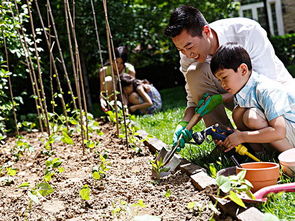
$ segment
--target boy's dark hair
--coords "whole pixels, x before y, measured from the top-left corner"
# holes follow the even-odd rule
[[[202,36],[202,31],[204,26],[208,24],[208,23],[202,14],[198,9],[191,6],[180,6],[173,11],[170,17],[169,24],[166,28],[164,32],[165,35],[172,38],[178,35],[184,30],[188,31],[189,34],[194,37],[195,36]]]
[[[245,63],[250,71],[252,70],[252,66],[250,57],[247,51],[240,45],[234,42],[229,42],[219,47],[216,53],[212,58],[210,65],[211,70],[214,75],[217,71],[224,69],[232,69],[236,72],[239,66],[243,63]]]

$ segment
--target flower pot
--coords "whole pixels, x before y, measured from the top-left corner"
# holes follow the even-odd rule
[[[284,151],[280,154],[278,158],[282,167],[283,172],[289,176],[291,177],[295,177],[295,148]]]
[[[277,180],[278,180],[280,174],[279,171],[279,164],[275,163],[267,162],[250,162],[252,163],[247,163],[241,164],[242,168],[236,168],[236,173],[238,173],[242,170],[246,170],[246,174],[245,179],[246,179],[252,183],[253,187],[250,191],[255,192],[260,189],[264,187],[277,184]]]

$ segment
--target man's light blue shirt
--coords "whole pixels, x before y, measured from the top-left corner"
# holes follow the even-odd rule
[[[282,115],[287,121],[295,122],[295,93],[290,90],[288,90],[281,84],[266,77],[258,74],[253,71],[248,81],[244,87],[235,95],[235,103],[241,107],[250,108],[257,108],[261,110],[265,115],[267,120],[270,121]]]

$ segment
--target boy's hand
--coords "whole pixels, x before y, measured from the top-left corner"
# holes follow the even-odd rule
[[[245,142],[243,140],[242,132],[238,130],[235,130],[235,132],[231,134],[224,140],[223,144],[227,149],[224,151],[227,152],[229,151],[238,145]]]
[[[173,146],[174,148],[177,144],[179,138],[182,133],[182,137],[179,141],[179,148],[177,149],[178,153],[182,147],[183,148],[185,146],[185,142],[188,142],[192,137],[192,132],[191,130],[187,130],[186,127],[188,124],[188,122],[186,121],[180,121],[175,130],[173,137]]]
[[[211,95],[211,96],[206,93],[205,93],[201,99],[198,103],[197,107],[195,108],[195,112],[201,116],[202,117],[207,114],[214,110],[217,106],[223,102],[222,96],[221,94]]]

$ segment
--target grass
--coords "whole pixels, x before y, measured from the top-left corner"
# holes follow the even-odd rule
[[[267,202],[257,207],[265,213],[270,213],[277,216],[280,220],[295,220],[295,192],[279,192],[281,193],[273,194],[269,194]]]

